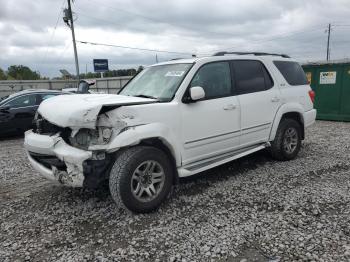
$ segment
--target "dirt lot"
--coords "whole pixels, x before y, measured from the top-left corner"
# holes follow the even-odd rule
[[[23,138],[0,140],[0,261],[53,261],[131,261],[280,261],[301,260],[350,261],[350,123],[318,122],[307,133],[307,138],[297,159],[289,162],[275,162],[264,151],[228,164],[190,179],[182,180],[166,203],[155,213],[144,215],[135,215],[118,209],[109,195],[107,188],[91,191],[61,187],[39,177],[29,165],[22,147]]]

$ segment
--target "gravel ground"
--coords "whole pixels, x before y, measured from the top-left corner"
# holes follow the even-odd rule
[[[293,261],[297,260],[350,261],[350,123],[319,122],[307,131],[307,138],[297,159],[289,162],[278,162],[271,160],[266,152],[260,152],[199,175],[190,179],[182,180],[166,203],[155,213],[144,215],[136,215],[117,209],[106,188],[93,191],[60,187],[39,177],[31,168],[22,149],[23,138],[0,141],[0,261],[53,261],[211,261]]]

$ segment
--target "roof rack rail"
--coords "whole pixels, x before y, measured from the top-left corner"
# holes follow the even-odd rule
[[[222,51],[214,54],[213,56],[223,56],[227,54],[242,55],[247,55],[264,56],[280,56],[284,58],[289,58],[291,57],[285,54],[266,53],[264,52],[232,52]]]

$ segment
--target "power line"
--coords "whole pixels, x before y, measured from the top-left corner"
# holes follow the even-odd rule
[[[249,42],[255,42],[255,44],[259,44],[265,42],[269,42],[280,39],[287,38],[291,37],[295,35],[314,31],[320,30],[320,24],[319,26],[313,27],[311,28],[313,29],[303,30],[285,34],[281,34],[273,36],[272,38],[260,40],[253,40]],[[180,25],[174,25],[168,22],[163,21],[159,19],[145,16],[138,13],[128,11],[123,9],[117,8],[103,4],[101,4],[113,10],[120,12],[126,13],[146,19],[159,23],[163,23],[168,24],[172,26],[178,27],[182,27],[193,31],[196,29],[184,27]],[[105,21],[109,23],[113,23],[113,21],[108,21],[104,19],[99,18],[84,14],[81,14],[84,16],[100,20]],[[230,50],[239,46],[241,45],[237,45],[237,46],[230,47],[225,49]],[[220,51],[224,49],[216,49],[218,50],[210,51],[213,52]],[[207,54],[199,54],[202,55],[209,55]],[[208,33],[212,33],[210,32],[205,32]],[[232,36],[231,33],[230,36]]]
[[[272,36],[272,38],[269,38],[261,40],[252,40],[249,42],[253,42],[256,44],[265,43],[263,42],[268,42],[281,39],[288,38],[298,34],[310,32],[317,31],[322,29],[320,25],[318,26],[312,27],[308,30],[304,30],[292,32],[293,33],[274,35],[276,36]],[[230,50],[241,46],[237,44],[237,45],[232,47],[220,49],[212,51],[213,52],[225,50]],[[311,29],[312,28],[314,29]]]
[[[113,21],[109,21],[109,20],[93,16],[90,15],[80,11],[79,12],[80,17],[83,17],[93,19],[104,22],[106,22],[108,25],[113,24],[118,25],[116,26],[121,27],[125,24],[121,23],[117,23]],[[192,43],[194,42],[199,43],[203,43],[203,40],[201,40],[198,38],[193,38],[193,36],[191,36],[191,38],[186,40],[186,36],[180,36],[183,37],[185,41],[190,41]],[[195,30],[197,29],[193,29],[191,30]]]
[[[332,41],[332,44],[345,43],[350,43],[350,41],[348,40],[339,40],[337,41]]]
[[[160,53],[180,54],[185,55],[193,55],[193,53],[182,52],[176,51],[158,50],[154,49],[142,48],[135,47],[125,46],[110,44],[99,43],[93,42],[76,40],[76,42],[83,43],[81,44],[86,44],[102,46],[114,47],[119,48],[136,50],[145,51],[155,52]]]
[[[80,77],[79,68],[78,55],[76,45],[75,35],[74,26],[74,21],[71,6],[71,0],[67,0],[68,8],[69,9],[65,9],[65,14],[63,18],[64,22],[68,25],[71,31],[72,35],[72,39],[74,54],[76,70],[76,74],[78,82],[79,84]]]
[[[52,33],[46,49],[46,51],[44,55],[43,61],[45,62],[46,60],[49,48],[49,46],[51,43],[54,37],[58,24],[58,23],[60,19],[64,4],[65,0],[63,0],[61,6],[61,7],[58,14],[57,19],[55,24],[54,29]]]
[[[64,56],[66,52],[72,44],[72,43],[70,40],[65,46],[63,50],[60,52],[58,62],[57,60],[57,64],[59,64],[63,61],[64,57]]]
[[[336,24],[334,25],[331,26],[340,27],[350,27],[350,24]]]
[[[125,13],[142,18],[148,20],[158,23],[165,24],[172,26],[176,28],[182,28],[194,32],[192,31],[208,34],[224,36],[228,36],[232,37],[232,34],[228,33],[218,32],[208,31],[204,31],[197,28],[194,28],[176,23],[177,24],[173,23],[156,18],[148,16],[142,15],[142,14],[123,9],[108,5],[105,4],[100,1],[89,0],[91,3],[91,1],[97,3],[108,8],[122,13]]]
[[[113,21],[109,21],[105,19],[96,17],[83,13],[80,10],[79,13],[80,17],[85,17],[101,21],[105,22],[109,24],[114,24],[118,26],[118,27],[122,27],[124,25],[121,23],[117,23]],[[203,44],[203,40],[201,40],[198,38],[193,39],[193,38],[188,39],[187,37],[187,40],[185,35],[183,38],[183,41],[187,41],[191,44],[193,44],[193,42],[198,43],[199,43]]]

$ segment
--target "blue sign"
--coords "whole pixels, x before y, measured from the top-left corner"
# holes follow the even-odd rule
[[[105,72],[109,70],[108,67],[108,60],[106,59],[93,59],[94,71],[97,72]]]

